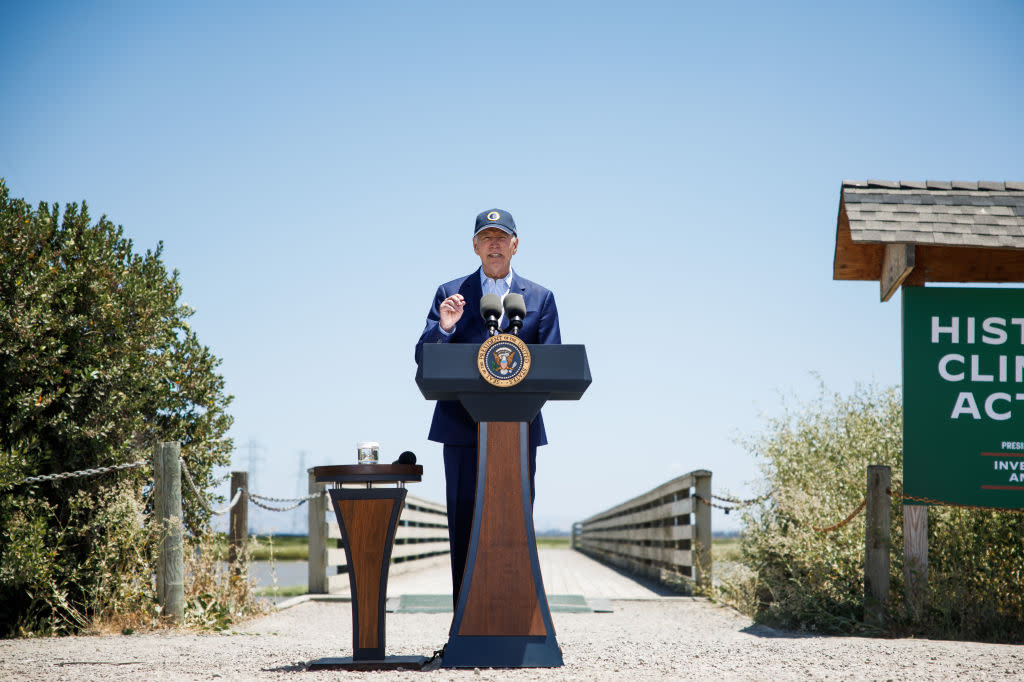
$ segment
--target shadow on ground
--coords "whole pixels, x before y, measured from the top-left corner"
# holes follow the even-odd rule
[[[831,636],[828,635],[780,630],[764,625],[758,624],[754,624],[740,630],[739,632],[761,638],[772,639],[810,639]]]
[[[623,577],[633,581],[648,589],[661,597],[691,596],[692,593],[687,585],[682,584],[676,589],[657,580],[601,560],[600,558],[590,556],[604,566]]]

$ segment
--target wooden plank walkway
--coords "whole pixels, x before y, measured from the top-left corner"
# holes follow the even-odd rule
[[[598,562],[574,550],[564,549],[541,548],[538,553],[546,593],[551,594],[574,594],[592,598],[617,599],[659,599],[665,596],[678,596],[655,583],[632,577],[626,573]],[[452,588],[449,558],[445,556],[425,561],[423,569],[398,572],[389,578],[388,597],[397,597],[403,594],[452,594]]]

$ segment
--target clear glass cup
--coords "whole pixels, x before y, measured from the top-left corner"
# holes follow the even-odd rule
[[[379,453],[380,447],[378,442],[357,442],[357,458],[358,464],[377,464],[379,460]]]

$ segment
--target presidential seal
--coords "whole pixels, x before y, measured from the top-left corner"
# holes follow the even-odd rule
[[[491,385],[504,388],[518,384],[527,376],[531,363],[531,356],[527,345],[517,336],[509,334],[499,334],[490,337],[480,346],[477,363],[480,374]]]

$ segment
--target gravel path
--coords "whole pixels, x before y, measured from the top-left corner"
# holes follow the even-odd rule
[[[351,617],[348,603],[307,602],[245,624],[227,634],[196,634],[185,632],[0,641],[0,680],[289,680],[396,679],[451,680],[484,679],[542,680],[757,679],[999,680],[1024,678],[1024,646],[921,640],[798,636],[755,625],[734,611],[699,598],[678,597],[649,601],[613,601],[614,614],[552,614],[566,665],[558,669],[354,673],[330,671],[306,672],[305,664],[320,657],[351,655]],[[451,614],[387,614],[389,654],[428,655],[445,642]]]

